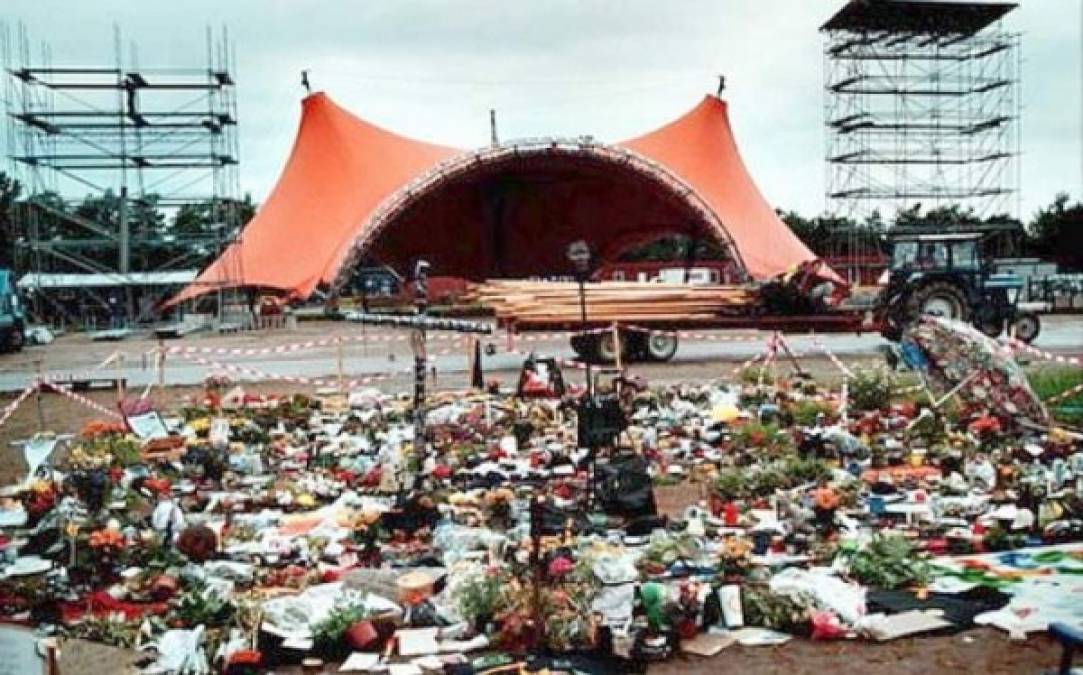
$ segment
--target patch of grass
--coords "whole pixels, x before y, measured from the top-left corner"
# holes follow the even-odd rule
[[[1044,366],[1028,370],[1028,379],[1032,388],[1039,398],[1044,401],[1049,398],[1060,394],[1083,383],[1083,369],[1076,367]],[[1059,422],[1076,426],[1083,426],[1083,391],[1068,398],[1049,405],[1049,410]]]

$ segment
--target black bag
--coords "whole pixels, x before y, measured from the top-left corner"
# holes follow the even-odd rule
[[[608,463],[600,464],[596,467],[596,494],[598,502],[606,514],[633,518],[656,515],[657,511],[652,482],[648,472],[648,462],[643,456],[633,454],[614,457]]]
[[[606,395],[592,398],[586,396],[577,408],[578,430],[578,445],[582,448],[591,448],[606,447],[614,445],[615,439],[627,426],[627,419],[616,395]]]
[[[574,534],[581,534],[591,531],[590,519],[577,509],[562,509],[558,507],[551,501],[547,501],[541,508],[541,536],[552,536],[562,534],[569,526]]]

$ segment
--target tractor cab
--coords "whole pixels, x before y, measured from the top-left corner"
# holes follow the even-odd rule
[[[905,326],[915,321],[922,315],[933,315],[972,323],[986,334],[995,338],[1007,329],[1020,339],[1029,342],[1037,336],[1041,326],[1036,315],[1018,311],[1018,301],[1023,285],[1022,278],[1012,274],[993,274],[991,262],[984,254],[984,234],[976,232],[925,234],[905,233],[891,237],[892,255],[887,285],[881,293],[878,304],[883,334],[889,339],[898,340]]]
[[[978,233],[964,233],[960,234],[920,235],[899,236],[893,240],[891,274],[920,272],[939,273],[973,273],[981,271],[983,262],[980,253],[980,244],[982,235]]]

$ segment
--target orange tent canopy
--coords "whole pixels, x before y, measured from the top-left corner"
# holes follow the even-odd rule
[[[770,278],[816,257],[779,217],[759,191],[743,163],[730,126],[727,103],[713,96],[706,96],[699,105],[677,120],[648,134],[620,144],[659,163],[681,178],[700,195],[718,217],[734,242],[749,275],[758,279]]]
[[[503,271],[503,257],[523,262],[522,275],[561,271],[564,242],[582,232],[609,257],[630,246],[677,230],[658,223],[690,216],[689,203],[709,212],[721,228],[703,233],[723,240],[753,279],[770,278],[816,258],[778,217],[757,189],[742,162],[729,123],[726,103],[709,96],[679,119],[648,134],[605,149],[623,158],[622,164],[581,168],[590,162],[564,158],[565,167],[527,165],[526,159],[502,146],[476,153],[417,141],[388,132],[347,112],[322,92],[305,97],[299,132],[286,165],[271,194],[237,239],[190,286],[168,302],[172,304],[221,288],[254,287],[273,289],[295,298],[307,298],[319,284],[332,284],[357,248],[375,248],[382,258],[402,263],[411,256],[450,250],[444,266],[433,265],[435,274],[475,277]],[[486,183],[456,185],[459,193],[439,199],[432,179],[457,162],[460,177],[473,166],[483,167],[494,157],[502,163],[489,165],[489,174],[512,169],[528,182],[541,170],[558,173],[549,182],[591,183],[575,190],[561,188],[510,212],[509,244],[485,248],[477,221],[492,208],[476,197]],[[441,211],[420,219],[403,206],[402,218],[393,209],[408,202],[438,204]],[[639,173],[604,189],[597,186],[619,172],[625,164],[641,167]],[[668,205],[655,206],[647,202],[650,191],[671,193],[653,201]],[[374,231],[375,222],[389,223],[388,209],[395,216],[386,230]],[[567,209],[567,216],[556,222],[552,210]],[[488,174],[477,181],[501,180]]]

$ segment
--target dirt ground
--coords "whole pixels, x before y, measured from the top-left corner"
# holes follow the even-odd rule
[[[682,656],[651,667],[649,672],[656,675],[696,675],[712,673],[743,673],[769,675],[823,675],[831,673],[864,673],[880,675],[898,675],[978,673],[989,675],[1037,675],[1047,669],[1055,669],[1060,659],[1060,646],[1044,634],[1036,635],[1023,642],[1010,642],[1005,633],[989,628],[981,628],[950,636],[905,638],[885,643],[862,641],[815,642],[803,639],[795,639],[780,647],[751,647],[733,646],[710,658]]]

